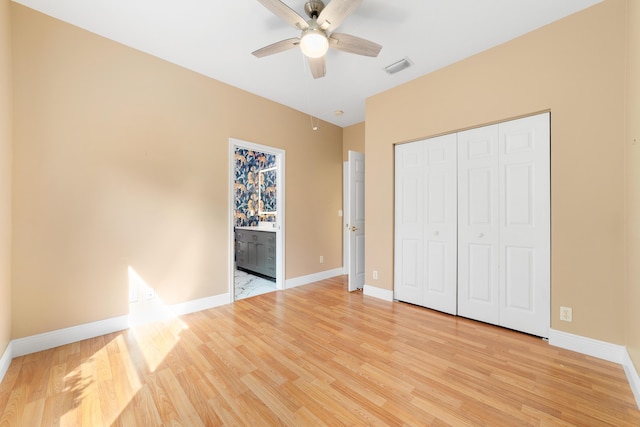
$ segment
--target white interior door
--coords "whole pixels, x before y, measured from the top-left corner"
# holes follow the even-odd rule
[[[396,235],[395,298],[452,314],[457,314],[457,279],[456,274],[457,238],[456,220],[457,216],[456,138],[455,133],[396,147]]]
[[[352,151],[349,151],[348,155],[349,169],[348,191],[349,195],[349,219],[348,223],[349,231],[349,257],[348,290],[352,291],[363,288],[365,275],[364,265],[365,235],[365,206],[364,202],[365,178],[365,159],[364,154]]]
[[[498,270],[499,244],[499,181],[498,125],[473,129],[458,133],[458,300],[458,315],[494,324],[499,324],[499,274]]]
[[[501,268],[499,281],[500,291],[500,325],[539,336],[548,337],[550,322],[550,132],[549,113],[501,123],[499,127],[500,147],[500,252]]]

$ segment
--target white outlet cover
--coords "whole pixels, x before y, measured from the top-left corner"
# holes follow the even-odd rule
[[[572,322],[572,309],[571,307],[567,307],[561,306],[560,309],[560,320],[570,322]]]

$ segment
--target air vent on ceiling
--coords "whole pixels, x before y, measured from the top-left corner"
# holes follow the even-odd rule
[[[403,70],[413,65],[412,61],[407,57],[404,58],[392,64],[385,67],[385,71],[389,74],[394,74]]]

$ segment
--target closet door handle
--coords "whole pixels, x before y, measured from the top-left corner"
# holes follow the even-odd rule
[[[479,233],[478,237],[480,238],[484,237],[484,234],[483,233]]]
[[[438,236],[439,235],[439,231],[435,231],[434,234],[434,236]]]

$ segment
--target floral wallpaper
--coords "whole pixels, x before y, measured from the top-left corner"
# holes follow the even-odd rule
[[[234,220],[235,226],[257,226],[259,222],[275,222],[275,215],[259,215],[259,210],[268,211],[276,211],[276,170],[260,174],[259,171],[276,167],[276,155],[263,153],[237,147],[234,154],[235,162],[235,174],[234,195],[235,201]],[[262,201],[259,199],[262,194]]]

